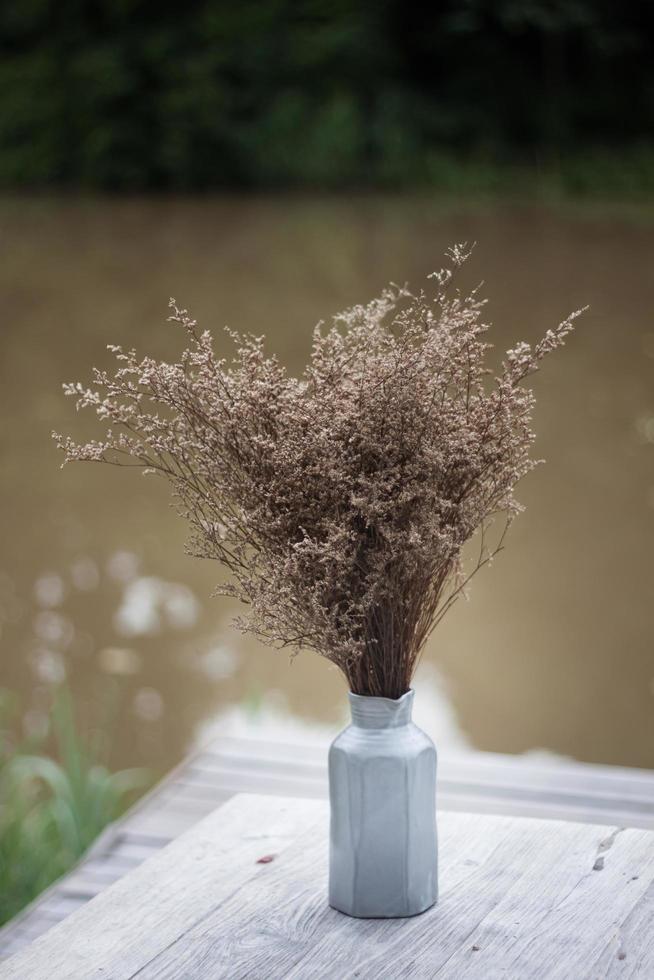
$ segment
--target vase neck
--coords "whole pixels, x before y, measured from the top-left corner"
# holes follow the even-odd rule
[[[352,724],[356,727],[368,729],[379,729],[398,728],[406,725],[411,721],[411,717],[414,695],[413,688],[397,699],[365,696],[349,693]]]

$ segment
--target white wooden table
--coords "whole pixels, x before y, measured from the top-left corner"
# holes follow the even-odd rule
[[[521,980],[534,977],[577,979],[654,977],[654,832],[514,817],[453,813],[439,814],[441,899],[437,907],[416,918],[401,920],[352,920],[326,905],[327,809],[326,802],[240,794],[15,956],[0,965],[0,977],[15,980],[59,980],[65,978],[116,980],[185,980],[319,978],[471,978]]]

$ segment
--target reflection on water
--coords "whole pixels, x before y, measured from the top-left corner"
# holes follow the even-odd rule
[[[87,725],[112,731],[114,764],[170,766],[197,735],[208,735],[218,721],[232,730],[329,733],[343,720],[344,687],[336,670],[309,653],[292,661],[230,630],[230,602],[209,598],[219,570],[183,556],[184,528],[169,509],[164,486],[123,472],[89,465],[62,469],[48,434],[54,428],[83,438],[96,430],[61,394],[61,382],[89,376],[90,365],[109,365],[108,341],[174,359],[183,340],[165,320],[168,296],[176,295],[228,350],[222,325],[264,333],[291,370],[299,370],[308,354],[313,323],[376,293],[388,280],[420,282],[452,241],[478,241],[467,282],[484,277],[499,349],[519,339],[533,340],[573,309],[590,302],[592,309],[570,344],[537,380],[539,451],[549,464],[528,478],[520,496],[528,507],[492,570],[477,577],[470,602],[460,602],[432,639],[418,683],[421,723],[443,743],[516,753],[537,748],[606,763],[654,766],[654,612],[651,557],[654,551],[654,330],[652,325],[654,214],[443,204],[422,200],[366,198],[357,200],[7,201],[0,205],[0,293],[2,300],[0,386],[0,684],[21,694],[25,732],[41,734],[51,686],[67,677]]]
[[[175,583],[167,583],[153,576],[137,577],[126,585],[121,599],[121,603],[113,618],[114,630],[122,636],[130,637],[161,633],[165,630],[191,629],[196,623],[199,615],[199,604],[192,592],[185,586]]]
[[[325,747],[334,735],[334,731],[348,723],[349,709],[343,698],[333,720],[327,723],[307,718],[294,712],[283,690],[278,688],[267,691],[254,703],[238,703],[222,709],[216,716],[204,722],[199,729],[199,741],[204,744],[220,734],[232,737],[305,744]],[[469,740],[460,728],[453,708],[447,696],[440,672],[433,664],[424,664],[421,669],[413,709],[413,720],[429,734],[437,744],[451,750],[463,750],[470,747]]]

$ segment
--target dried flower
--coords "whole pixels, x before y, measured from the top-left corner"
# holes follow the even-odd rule
[[[452,286],[453,273],[468,258],[464,246],[449,251],[450,265],[431,277],[433,295],[392,286],[366,306],[356,306],[335,317],[331,328],[316,327],[310,361],[301,379],[289,377],[275,357],[265,356],[263,338],[229,332],[237,350],[230,364],[215,355],[211,336],[171,300],[172,319],[183,327],[191,341],[178,363],[168,364],[112,346],[119,363],[114,375],[95,370],[93,389],[70,383],[64,390],[112,426],[103,439],[82,445],[55,435],[67,461],[86,460],[133,466],[167,477],[179,510],[191,525],[190,554],[221,561],[230,579],[216,591],[247,603],[250,613],[235,624],[277,647],[312,648],[341,668],[355,693],[396,698],[407,690],[421,650],[428,636],[474,574],[501,549],[507,527],[521,508],[514,496],[515,484],[537,464],[531,458],[533,393],[522,384],[546,355],[563,344],[581,310],[571,315],[534,347],[522,342],[507,353],[496,378],[488,368],[484,302],[475,291],[465,298]],[[481,545],[471,571],[464,570],[461,549],[476,531]],[[503,529],[491,546],[488,528],[499,514]]]

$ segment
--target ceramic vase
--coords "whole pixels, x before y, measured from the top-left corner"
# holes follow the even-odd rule
[[[437,901],[436,752],[432,740],[411,721],[414,692],[410,690],[397,700],[349,694],[352,723],[333,741],[329,751],[330,829],[329,902],[333,908],[352,916],[368,918],[413,916],[431,907]]]

